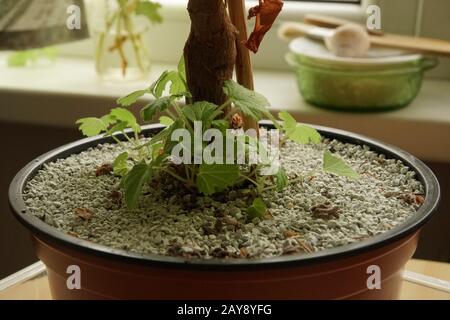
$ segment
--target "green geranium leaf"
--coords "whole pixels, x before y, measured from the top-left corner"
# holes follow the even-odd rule
[[[166,79],[167,75],[169,72],[168,70],[165,70],[155,82],[153,82],[149,89],[155,97],[156,98],[161,98],[162,95],[165,89],[167,82],[163,83],[160,85],[159,85],[162,80],[165,79]]]
[[[142,0],[137,3],[136,10],[136,14],[146,16],[149,20],[151,22],[155,24],[160,23],[164,20],[163,19],[159,12],[161,5],[158,3],[150,1],[144,0],[146,1]]]
[[[170,126],[171,127],[166,127],[166,128],[160,131],[150,139],[151,140],[147,142],[142,145],[142,147],[148,146],[152,146],[160,142],[164,144],[164,141],[168,138],[172,131],[170,129],[175,123]]]
[[[152,92],[148,89],[142,89],[144,90],[139,90],[131,93],[127,95],[124,97],[118,99],[117,102],[120,105],[125,107],[133,104],[140,98],[146,94]]]
[[[106,131],[108,127],[108,123],[106,123],[101,119],[94,117],[89,117],[87,118],[83,118],[76,121],[76,124],[79,124],[79,128],[85,136],[90,137],[95,136],[99,134],[104,131]]]
[[[186,84],[185,86],[185,81],[182,77],[180,73],[177,71],[170,71],[168,75],[168,79],[171,83],[170,90],[169,89],[170,94],[175,95],[183,93],[187,91]]]
[[[295,142],[303,144],[312,143],[317,144],[321,142],[321,137],[317,130],[309,126],[302,124],[298,124],[294,117],[287,112],[284,111],[279,113],[279,117],[283,122],[282,128],[283,128],[289,138]]]
[[[262,95],[251,90],[249,90],[233,81],[229,80],[225,82],[224,92],[228,97],[234,104],[236,108],[246,115],[258,120],[260,120],[264,114],[268,113],[267,107],[270,105],[267,99]]]
[[[127,123],[131,125],[132,124],[138,122],[133,114],[133,113],[128,110],[124,108],[119,107],[111,110],[110,115],[114,117],[116,119]]]
[[[229,129],[229,123],[227,120],[221,119],[216,119],[218,120],[213,120],[211,124],[212,127],[215,128],[219,130],[224,134],[225,134],[226,130]]]
[[[133,114],[133,113],[128,110],[127,109],[118,107],[111,110],[110,115],[114,117],[118,120],[126,123],[128,127],[130,127],[133,131],[137,133],[141,131],[141,129],[137,122],[136,118]]]
[[[278,191],[281,191],[287,186],[288,182],[288,178],[286,173],[284,169],[280,167],[276,175],[276,186]]]
[[[169,126],[173,124],[174,122],[175,121],[171,118],[167,116],[162,116],[159,118],[159,122],[164,125],[167,126]]]
[[[129,169],[127,163],[128,157],[128,153],[126,152],[124,152],[117,156],[113,163],[113,170],[115,175],[123,177],[124,176],[128,173]]]
[[[110,128],[105,134],[105,136],[109,136],[112,135],[117,132],[121,132],[126,129],[128,128],[128,124],[126,122],[120,121],[119,121]]]
[[[193,122],[196,121],[202,121],[204,128],[208,128],[213,120],[214,114],[217,107],[216,105],[205,101],[200,101],[202,102],[197,102],[191,105],[188,105],[183,108],[182,111],[186,118]]]
[[[309,126],[302,124],[298,124],[293,131],[289,134],[288,135],[289,138],[295,142],[303,144],[313,143],[316,144],[320,143],[321,139],[321,137],[319,133],[313,128]]]
[[[144,184],[148,182],[153,174],[153,170],[152,167],[144,162],[142,162],[137,164],[123,177],[122,181],[122,185],[124,189],[125,195],[125,200],[127,207],[131,209],[136,208],[139,199],[141,195]]]
[[[163,130],[167,132],[166,133],[164,145],[164,152],[167,154],[171,154],[171,152],[175,145],[179,144],[178,143],[177,141],[172,141],[171,137],[173,132],[177,129],[183,128],[184,127],[184,123],[181,119],[177,119],[174,123],[165,130]]]
[[[347,164],[341,159],[333,155],[330,151],[326,150],[324,153],[323,160],[323,170],[326,172],[336,174],[341,176],[345,176],[351,179],[358,179],[359,177],[358,173],[356,172]]]
[[[141,116],[144,121],[151,121],[157,113],[163,112],[165,110],[172,104],[174,98],[171,96],[165,96],[167,97],[158,98],[148,104],[141,109]]]
[[[288,135],[294,131],[297,125],[297,122],[294,117],[287,112],[285,111],[283,111],[279,113],[279,117],[283,122],[283,128],[286,132]]]
[[[161,151],[162,151],[164,147],[164,143],[161,141],[159,141],[155,143],[151,146],[152,148],[152,159],[156,159],[157,157],[161,155]]]
[[[157,98],[161,98],[168,84],[170,83],[169,93],[172,95],[177,95],[181,96],[186,94],[187,90],[186,83],[181,74],[177,71],[165,71],[155,83],[151,87],[155,97]]]
[[[104,122],[104,124],[108,127],[113,124],[116,123],[117,120],[113,115],[109,114],[104,116],[103,115],[100,119]]]
[[[182,55],[179,61],[178,66],[178,72],[181,79],[185,82],[186,82],[186,77],[185,62],[184,55]]]
[[[247,210],[247,214],[249,218],[253,219],[257,217],[260,218],[264,217],[267,211],[267,208],[265,204],[261,198],[257,198],[253,201],[252,206],[250,206]]]
[[[222,191],[229,187],[233,185],[239,177],[239,166],[234,164],[201,164],[199,168],[199,172],[197,176],[196,183],[197,187],[199,191],[206,195],[210,195],[217,192]]]

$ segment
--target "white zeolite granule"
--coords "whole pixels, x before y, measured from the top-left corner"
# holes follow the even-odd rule
[[[282,192],[268,191],[262,196],[269,208],[266,218],[247,221],[245,211],[251,202],[251,190],[232,190],[227,195],[212,197],[192,196],[171,185],[147,187],[137,210],[129,210],[110,195],[114,190],[118,190],[119,178],[111,174],[96,176],[96,167],[112,161],[121,151],[119,146],[106,144],[46,165],[26,186],[24,196],[29,212],[56,228],[73,236],[111,247],[144,254],[172,255],[197,258],[230,257],[259,258],[322,250],[356,242],[391,229],[413,215],[419,206],[423,187],[410,169],[397,160],[388,160],[365,147],[325,140],[322,145],[303,145],[287,142],[282,151],[282,163],[290,177],[304,176],[304,180],[290,185]],[[321,172],[323,148],[337,153],[361,175],[358,181]],[[85,220],[75,213],[77,209],[88,209],[92,216]],[[331,214],[321,216],[322,209]]]

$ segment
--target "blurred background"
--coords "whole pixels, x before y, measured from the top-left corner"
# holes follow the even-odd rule
[[[131,11],[121,5],[121,0],[0,0],[0,133],[3,145],[0,174],[0,279],[36,261],[27,231],[19,225],[10,212],[7,197],[9,183],[20,168],[37,156],[61,145],[82,138],[74,123],[78,118],[105,114],[120,96],[149,85],[162,71],[175,66],[180,56],[189,31],[189,20],[186,10],[186,0],[160,0],[152,2],[143,0]],[[303,38],[294,45],[276,35],[278,27],[285,22],[305,22],[305,18],[312,14],[342,19],[365,26],[375,4],[380,10],[381,28],[378,32],[450,40],[450,0],[363,0],[319,1],[285,0],[284,9],[274,29],[270,32],[253,60],[256,90],[263,93],[271,102],[273,111],[287,110],[303,122],[335,127],[373,137],[407,150],[427,163],[437,175],[443,191],[442,204],[439,211],[425,229],[415,258],[450,262],[450,58],[443,56],[434,57],[416,56],[417,52],[374,52],[384,59],[398,55],[407,60],[394,73],[403,75],[397,80],[378,76],[375,71],[384,67],[380,64],[370,70],[356,70],[350,75],[346,74],[356,62],[331,56],[322,42]],[[318,55],[329,62],[325,65],[319,65]],[[250,8],[258,1],[247,1]],[[319,101],[316,94],[329,99]],[[248,22],[249,32],[253,27],[253,21]],[[289,52],[292,60],[285,60]],[[385,76],[389,69],[383,69]]]

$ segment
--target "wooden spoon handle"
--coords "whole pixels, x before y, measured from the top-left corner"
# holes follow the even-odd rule
[[[356,23],[349,20],[322,15],[316,14],[306,14],[304,20],[305,23],[321,27],[330,28],[336,28],[342,25],[344,25],[350,23]],[[383,31],[379,30],[366,29],[369,34],[376,35],[383,35]]]
[[[413,37],[400,35],[390,34],[386,34],[383,36],[371,36],[370,39],[372,45],[406,50],[428,54],[433,54],[437,55],[450,56],[450,41],[427,38]]]
[[[385,33],[375,30],[367,30],[370,35],[371,44],[375,46],[380,46],[398,49],[413,51],[428,54],[433,54],[437,55],[450,56],[450,41],[427,38],[415,37]],[[305,15],[305,22],[317,26],[332,28],[335,28],[344,24],[352,22],[344,19],[336,18],[323,15],[311,14]]]

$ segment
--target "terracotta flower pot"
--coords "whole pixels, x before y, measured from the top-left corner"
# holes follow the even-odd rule
[[[16,175],[10,186],[9,197],[11,207],[17,219],[31,231],[37,255],[46,264],[52,296],[56,299],[265,299],[394,299],[398,297],[402,281],[401,273],[406,262],[412,257],[418,242],[420,229],[436,210],[439,202],[440,192],[438,181],[429,168],[419,160],[403,151],[365,137],[347,132],[323,127],[316,127],[323,136],[350,143],[367,145],[390,158],[399,159],[416,171],[418,177],[424,185],[426,190],[425,201],[414,216],[392,230],[357,243],[319,252],[255,260],[247,259],[186,260],[182,258],[151,255],[141,255],[114,249],[73,237],[57,230],[27,212],[22,193],[25,184],[45,163],[77,153],[103,142],[113,142],[110,138],[97,137],[85,139],[60,147],[32,161]],[[81,289],[68,289],[67,282],[72,273],[68,272],[68,267],[74,265],[80,268]],[[143,132],[148,134],[161,129],[161,125],[150,125]],[[380,276],[380,289],[374,286],[376,275]]]

